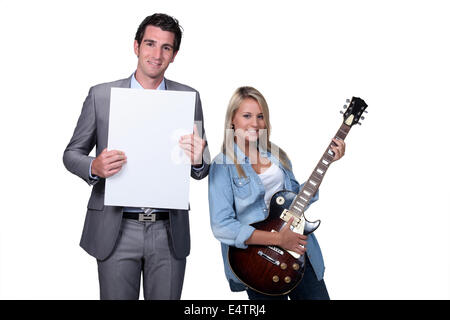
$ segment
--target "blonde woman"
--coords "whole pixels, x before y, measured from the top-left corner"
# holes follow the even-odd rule
[[[294,300],[311,299],[330,299],[324,281],[324,262],[318,242],[314,234],[306,236],[294,232],[287,226],[278,232],[271,232],[255,229],[251,224],[263,220],[267,217],[270,200],[273,194],[283,189],[298,193],[301,187],[294,177],[289,159],[285,152],[270,141],[270,123],[268,106],[264,97],[259,91],[251,87],[240,87],[234,93],[230,100],[226,115],[224,140],[222,150],[211,163],[209,177],[209,200],[211,225],[214,235],[221,243],[225,274],[232,291],[247,291],[249,299],[290,299]],[[255,244],[262,245],[274,245],[301,254],[305,254],[305,273],[299,285],[287,295],[277,296],[268,296],[246,287],[233,273],[228,264],[228,246],[243,248]],[[332,147],[335,161],[344,155],[345,145],[343,141],[333,139],[336,145]],[[317,193],[310,202],[315,202],[318,198]]]

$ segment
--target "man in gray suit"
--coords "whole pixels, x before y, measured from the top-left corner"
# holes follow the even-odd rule
[[[180,46],[182,32],[177,20],[164,14],[155,14],[144,19],[137,31],[134,44],[134,51],[138,58],[137,69],[131,77],[113,82],[101,84],[91,88],[85,101],[72,138],[64,153],[63,161],[68,170],[80,177],[93,187],[87,207],[87,212],[80,246],[97,259],[98,267],[101,299],[139,299],[141,273],[143,277],[143,290],[145,299],[180,299],[184,277],[186,258],[190,251],[189,217],[187,210],[172,210],[153,208],[127,208],[111,206],[104,206],[105,179],[119,172],[126,163],[126,154],[121,150],[107,150],[110,92],[112,87],[188,91],[196,92],[195,120],[194,133],[180,138],[179,145],[191,159],[191,176],[198,180],[207,176],[209,168],[209,153],[206,140],[199,136],[204,133],[202,108],[199,93],[188,86],[166,79],[164,75],[167,68],[174,60]],[[88,156],[96,145],[96,158]]]

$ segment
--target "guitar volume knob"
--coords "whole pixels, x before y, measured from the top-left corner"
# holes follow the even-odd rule
[[[276,199],[276,203],[279,205],[283,205],[285,202],[285,201],[284,197],[280,196],[279,195]]]

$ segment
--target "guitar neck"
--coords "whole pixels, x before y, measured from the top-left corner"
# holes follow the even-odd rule
[[[331,149],[333,142],[331,142],[313,171],[309,178],[305,183],[300,191],[290,206],[289,211],[298,216],[301,217],[310,201],[317,191],[329,167],[333,161],[334,153]],[[344,123],[343,123],[337,132],[335,136],[336,139],[343,140],[345,139],[351,128],[352,127]]]

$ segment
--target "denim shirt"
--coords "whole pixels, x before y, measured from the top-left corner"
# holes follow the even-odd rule
[[[237,158],[245,173],[246,177],[239,177],[237,170],[233,162],[222,153],[215,157],[211,164],[209,174],[209,202],[211,227],[214,235],[221,243],[222,255],[226,277],[229,282],[231,291],[243,291],[247,287],[233,274],[228,261],[228,246],[234,246],[238,248],[247,248],[245,242],[251,235],[255,228],[249,225],[266,219],[268,215],[268,209],[264,200],[265,190],[261,180],[253,168],[245,154],[235,145]],[[325,268],[320,247],[314,234],[309,234],[307,241],[307,254],[318,280],[323,278]],[[273,156],[268,152],[264,155],[269,158],[272,163],[279,166],[285,176],[284,189],[298,193],[301,187],[295,178],[292,171],[287,169]],[[318,193],[311,200],[310,204],[318,199]]]

